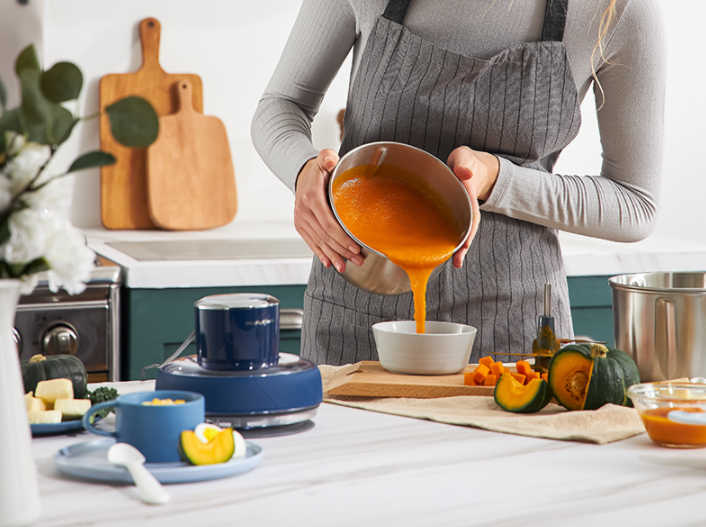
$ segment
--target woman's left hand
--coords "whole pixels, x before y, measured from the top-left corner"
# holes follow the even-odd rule
[[[448,158],[447,163],[465,187],[471,200],[473,217],[470,235],[462,247],[453,255],[453,263],[456,268],[461,268],[466,253],[477,231],[480,221],[480,213],[478,200],[487,200],[497,179],[499,170],[499,161],[496,156],[486,152],[476,151],[466,146],[462,146],[453,150]]]

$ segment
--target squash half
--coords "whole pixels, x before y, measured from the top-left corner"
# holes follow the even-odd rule
[[[526,386],[519,382],[511,373],[505,372],[500,377],[495,387],[494,394],[495,402],[504,410],[517,413],[531,413],[539,411],[547,405],[552,397],[552,393],[548,383],[542,379],[533,379]]]
[[[627,396],[627,387],[640,382],[638,369],[632,358],[623,351],[607,347],[601,344],[591,344],[574,344],[563,347],[554,355],[550,364],[548,379],[552,391],[557,402],[569,410],[593,410],[609,403],[631,407],[631,402]]]

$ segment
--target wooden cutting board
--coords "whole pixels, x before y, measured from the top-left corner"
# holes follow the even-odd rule
[[[141,96],[151,103],[159,116],[175,113],[178,108],[178,100],[174,84],[185,77],[193,86],[193,109],[202,113],[202,85],[200,77],[194,74],[168,74],[159,65],[159,47],[161,28],[159,21],[153,18],[146,18],[139,23],[139,32],[142,48],[142,65],[138,71],[125,74],[112,74],[102,77],[99,88],[100,122],[100,149],[110,153],[116,158],[116,163],[101,168],[101,217],[104,227],[111,229],[144,229],[157,228],[148,214],[146,176],[146,149],[128,148],[116,142],[110,131],[110,124],[104,109],[118,100],[131,95]]]
[[[494,386],[472,386],[464,384],[464,371],[474,371],[478,364],[469,364],[463,372],[452,375],[412,375],[398,374],[387,371],[376,361],[363,361],[341,369],[334,375],[327,386],[326,391],[332,396],[375,397],[432,398],[473,395],[478,396],[493,396]],[[514,366],[507,369],[514,371]]]
[[[197,113],[192,106],[192,86],[186,78],[177,82],[180,106],[177,113],[160,118],[160,132],[158,138],[147,150],[147,184],[148,208],[151,219],[160,228],[172,230],[198,230],[223,226],[234,219],[237,209],[237,199],[234,172],[226,129],[222,121],[218,118]]]

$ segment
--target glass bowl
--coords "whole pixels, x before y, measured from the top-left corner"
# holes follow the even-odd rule
[[[706,418],[703,424],[684,424],[669,418],[670,412],[679,411],[691,413],[706,413],[706,384],[684,383],[651,383],[637,384],[628,388],[628,394],[640,416],[646,429],[648,436],[656,443],[661,446],[675,448],[699,448],[706,447]]]

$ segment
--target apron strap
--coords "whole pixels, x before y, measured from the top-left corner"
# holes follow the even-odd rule
[[[399,24],[402,25],[405,16],[411,0],[389,0],[385,10],[383,14],[383,17]]]
[[[568,8],[568,0],[547,0],[545,11],[544,23],[542,35],[542,41],[562,41],[566,23],[566,19]]]

